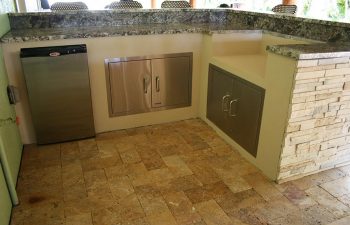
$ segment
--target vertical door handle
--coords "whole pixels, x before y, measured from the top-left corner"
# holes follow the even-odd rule
[[[158,75],[156,78],[156,91],[159,92],[160,90],[160,79]]]
[[[147,94],[147,79],[145,76],[143,79],[143,84],[144,94]]]
[[[224,112],[228,112],[229,110],[226,103],[226,99],[230,97],[230,95],[226,95],[222,97],[222,111]]]
[[[233,99],[235,100],[231,100],[229,106],[229,114],[232,118],[233,117],[237,116],[236,111],[237,111],[237,104],[239,100],[240,99]],[[232,111],[232,106],[234,102],[236,104],[235,111],[233,114]]]

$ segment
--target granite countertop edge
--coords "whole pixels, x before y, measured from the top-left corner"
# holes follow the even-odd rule
[[[316,43],[314,44],[303,44],[281,45],[273,45],[267,46],[266,50],[273,53],[284,56],[292,58],[299,60],[309,60],[316,59],[331,58],[350,57],[350,43]]]
[[[13,30],[4,35],[1,39],[2,44],[20,43],[27,42],[73,39],[96,38],[141,35],[177,34],[194,33],[198,33],[210,35],[219,34],[257,32],[271,33],[272,34],[289,38],[304,39],[302,38],[268,31],[259,29],[254,29],[242,26],[229,26],[214,24],[188,24],[156,25],[148,25],[108,27],[87,27],[75,29],[65,28],[26,29],[22,30]],[[312,44],[273,45],[267,47],[267,51],[284,56],[296,59],[302,60],[322,58],[346,57],[350,57],[350,43],[320,43]]]
[[[318,19],[280,13],[275,13],[267,11],[254,11],[244,10],[225,8],[201,8],[195,9],[191,8],[185,9],[173,8],[175,9],[129,9],[107,10],[84,10],[77,12],[81,13],[94,15],[103,13],[107,14],[122,13],[144,13],[175,12],[208,12],[206,13],[215,12],[231,12],[235,14],[243,14],[253,16],[259,16],[289,20],[297,21],[307,23],[314,23],[333,26],[350,28],[350,24],[345,22]],[[46,16],[68,14],[72,15],[76,15],[77,13],[76,11],[44,11],[42,12],[36,12],[14,13],[8,13],[8,15],[12,17],[31,16]]]
[[[188,33],[200,33],[205,34],[226,33],[249,32],[261,32],[261,30],[253,29],[249,29],[248,27],[230,26],[214,24],[145,24],[143,25],[124,25],[112,27],[85,27],[72,29],[70,28],[40,28],[16,30],[11,30],[0,39],[0,42],[4,44],[17,43],[33,41],[42,41],[51,40],[68,39],[87,38],[110,37],[141,35],[171,34]]]

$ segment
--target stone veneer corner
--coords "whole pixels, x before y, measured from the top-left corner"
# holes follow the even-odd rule
[[[350,66],[349,57],[302,60],[297,60],[295,75],[290,104],[287,126],[285,130],[283,147],[281,153],[279,173],[277,180],[280,181],[289,180],[350,163]]]

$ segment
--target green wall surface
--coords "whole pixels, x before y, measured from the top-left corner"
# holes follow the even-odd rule
[[[10,218],[9,216],[11,213],[11,209],[12,205],[10,197],[8,193],[6,184],[5,179],[3,175],[3,172],[1,166],[1,162],[0,164],[0,223],[1,225],[5,225],[9,223]]]
[[[0,36],[2,36],[7,32],[9,31],[10,27],[8,17],[6,13],[1,12],[1,7],[0,9]]]
[[[14,111],[13,107],[10,107],[8,101],[6,90],[7,84],[8,84],[8,80],[6,72],[3,57],[2,50],[0,47],[0,109],[0,120],[2,119],[6,119],[14,116]],[[0,0],[0,37],[1,37],[10,30],[10,26],[7,14],[5,13],[9,12],[13,12],[15,8],[14,3],[12,0]],[[0,122],[0,127],[1,125],[1,120]]]
[[[6,94],[6,88],[8,81],[5,69],[2,51],[0,47],[0,127],[2,122],[1,120],[14,116],[13,108],[8,105],[8,100]],[[0,168],[0,224],[8,224],[10,219],[12,204],[7,187],[5,180],[3,171],[1,167]],[[10,26],[6,12],[13,11],[13,5],[7,0],[0,0],[0,37],[10,30]]]
[[[7,88],[8,80],[5,68],[2,51],[1,47],[0,49],[0,109],[0,126],[4,123],[3,120],[14,119],[14,108],[9,105],[9,101],[7,95],[6,86]]]
[[[2,48],[0,48],[0,156],[1,160],[0,175],[0,224],[5,225],[9,223],[11,215],[12,205],[19,203],[15,189],[22,151],[22,145],[17,126],[15,122],[15,114],[14,107],[9,104],[6,88],[8,84],[8,79],[4,62]],[[10,30],[10,26],[7,14],[5,13],[15,11],[14,0],[0,0],[0,37],[1,37]]]
[[[15,114],[14,107],[10,105],[8,100],[6,88],[8,84],[8,79],[4,63],[2,48],[0,48],[0,127],[3,126],[7,125],[8,123],[12,121],[12,124],[15,120]],[[7,14],[7,12],[14,12],[15,10],[15,5],[13,0],[0,0],[0,38],[10,30],[10,26]]]
[[[15,11],[15,5],[13,0],[0,0],[0,37],[10,30],[10,27],[8,17],[6,13]]]

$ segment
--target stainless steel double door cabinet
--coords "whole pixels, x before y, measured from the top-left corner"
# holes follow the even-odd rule
[[[21,60],[26,82],[32,116],[38,144],[45,144],[66,141],[83,138],[90,137],[95,135],[93,115],[90,88],[90,84],[86,49],[86,45],[74,45],[72,46],[62,46],[21,49]]]
[[[178,54],[171,54],[154,56],[138,57],[122,58],[106,59],[106,76],[110,116],[117,116],[135,114],[139,113],[166,109],[189,106],[191,105],[191,91],[192,69],[192,53],[180,53]]]
[[[209,70],[207,105],[207,118],[211,121],[247,151],[255,157],[257,153],[258,142],[263,106],[265,91],[264,89],[238,77],[214,65],[210,65]]]

